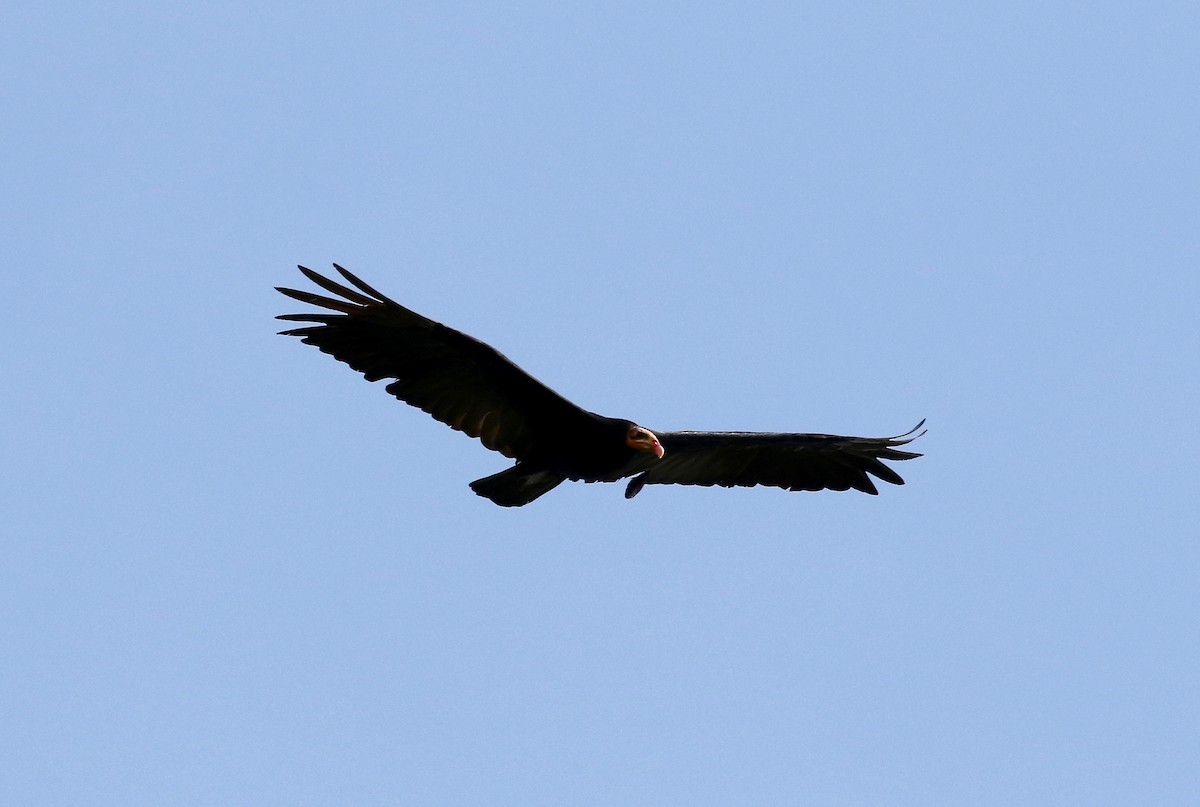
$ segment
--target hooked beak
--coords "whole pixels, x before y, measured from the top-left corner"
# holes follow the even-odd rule
[[[627,444],[636,450],[655,454],[656,458],[660,459],[664,456],[665,452],[657,436],[648,430],[640,427],[635,427],[630,429],[627,439]]]

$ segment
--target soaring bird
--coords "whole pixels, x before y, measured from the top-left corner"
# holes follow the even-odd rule
[[[545,386],[492,347],[468,335],[401,306],[338,265],[333,266],[354,289],[300,266],[305,277],[336,298],[277,286],[277,290],[290,298],[324,309],[318,312],[279,315],[278,319],[309,324],[279,333],[296,337],[343,362],[372,382],[388,378],[387,392],[457,430],[479,439],[484,446],[517,461],[512,467],[469,484],[476,493],[501,506],[524,506],[565,481],[610,482],[632,476],[624,495],[631,499],[647,484],[721,485],[725,487],[765,485],[791,490],[855,490],[874,495],[878,492],[870,476],[900,486],[904,480],[881,460],[902,461],[922,456],[899,448],[915,440],[925,420],[903,435],[879,438],[797,433],[662,431],[648,429],[629,420],[606,417],[581,408]]]

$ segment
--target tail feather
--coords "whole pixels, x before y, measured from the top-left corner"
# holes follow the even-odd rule
[[[550,471],[535,471],[529,470],[518,464],[499,473],[473,481],[469,485],[475,493],[490,500],[498,505],[508,507],[523,506],[551,490],[566,478]]]

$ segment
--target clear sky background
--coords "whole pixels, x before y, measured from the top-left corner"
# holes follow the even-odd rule
[[[0,201],[5,269],[0,434],[0,802],[7,804],[802,805],[1194,804],[1200,791],[1200,514],[1197,479],[1200,397],[1200,7],[1193,3],[205,3],[15,3],[0,10]],[[271,290],[337,260],[407,306],[487,340],[582,406],[652,427],[898,434],[927,416],[926,457],[898,466],[909,484],[864,494],[654,487],[627,502],[619,485],[565,485],[525,509],[498,509],[466,486],[509,462],[402,404],[314,349],[276,335],[274,315],[300,308]]]

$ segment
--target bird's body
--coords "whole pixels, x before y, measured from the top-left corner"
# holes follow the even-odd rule
[[[521,506],[565,481],[610,482],[633,475],[625,494],[630,499],[646,484],[681,484],[734,486],[769,485],[793,490],[854,489],[873,494],[877,491],[868,474],[897,485],[904,481],[880,460],[907,460],[921,455],[897,449],[912,440],[916,429],[898,437],[866,438],[813,434],[734,432],[653,432],[627,420],[605,417],[580,408],[529,375],[489,345],[395,303],[335,264],[354,290],[300,266],[305,276],[338,299],[286,288],[277,289],[289,297],[327,310],[318,313],[281,315],[279,319],[309,323],[280,333],[296,336],[351,366],[370,381],[391,379],[386,391],[517,462],[513,467],[471,483],[473,491],[503,506]]]

